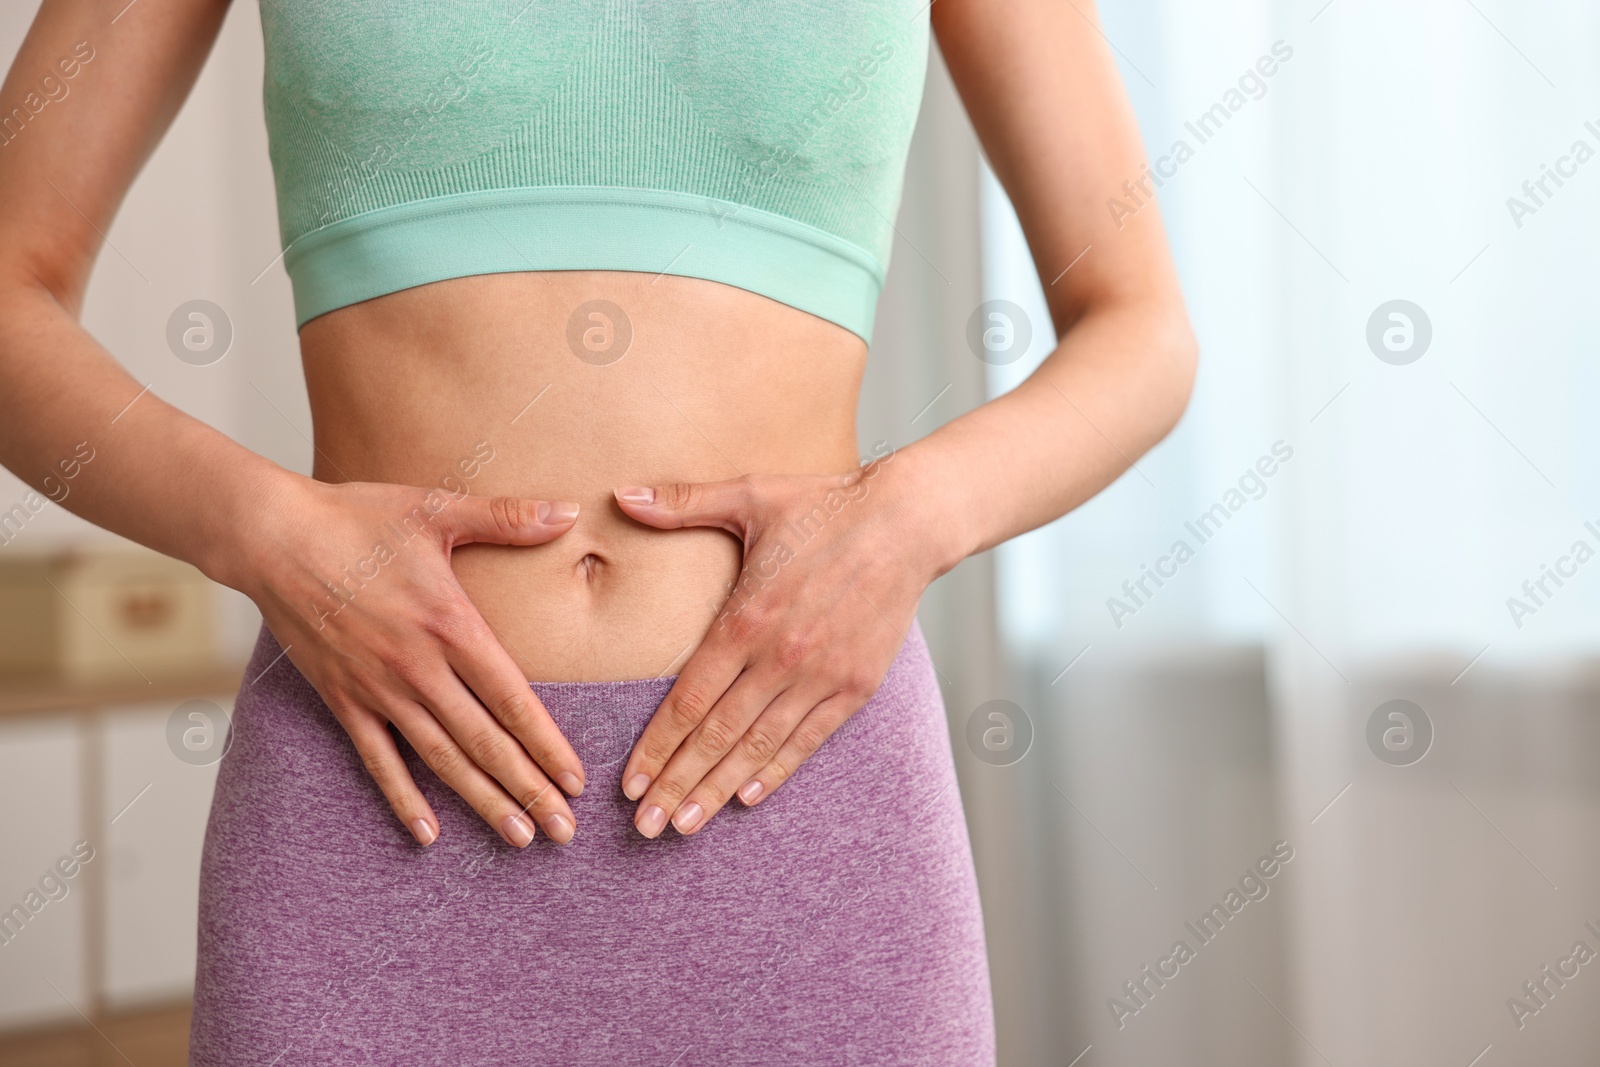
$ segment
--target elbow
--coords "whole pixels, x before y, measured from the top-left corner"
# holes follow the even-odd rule
[[[78,316],[83,292],[82,286],[69,284],[60,276],[14,260],[5,256],[0,262],[0,321],[8,321],[30,308],[38,307],[41,299],[60,307],[75,320]]]
[[[1180,422],[1190,402],[1196,380],[1199,346],[1182,300],[1175,292],[1106,302],[1072,320],[1059,315],[1056,330],[1065,343],[1077,331],[1082,343],[1073,347],[1086,353],[1086,358],[1106,373],[1106,386],[1126,408],[1135,431],[1131,441],[1144,451],[1166,438]]]
[[[1179,423],[1192,397],[1198,365],[1199,344],[1185,312],[1180,306],[1175,312],[1163,317],[1166,322],[1158,331],[1152,349],[1153,375],[1154,379],[1152,392],[1157,400],[1153,407],[1159,414],[1157,440],[1165,438]]]

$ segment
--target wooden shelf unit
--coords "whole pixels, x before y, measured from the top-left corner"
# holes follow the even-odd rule
[[[158,676],[146,681],[138,677],[88,681],[33,675],[0,676],[0,721],[31,715],[78,712],[169,700],[234,694],[240,686],[245,666],[241,663],[215,665],[190,673],[168,677]]]

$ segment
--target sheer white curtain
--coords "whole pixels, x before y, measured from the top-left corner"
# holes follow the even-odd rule
[[[1044,900],[1028,918],[1053,958],[995,959],[1051,987],[1052,1016],[1013,1018],[1002,1039],[1014,1062],[1110,1063],[1457,1063],[1566,1063],[1600,1037],[1588,967],[1535,999],[1523,989],[1600,928],[1594,657],[1600,639],[1600,507],[1596,491],[1596,236],[1600,234],[1600,12],[1590,3],[1431,2],[1106,0],[1100,21],[1135,98],[1203,353],[1193,407],[1177,432],[1095,502],[996,553],[999,624],[1039,740],[1028,760],[981,774],[1010,776],[1050,875]],[[1029,355],[988,372],[991,393],[1011,387],[1050,346],[1048,319],[1005,196],[984,178],[985,295],[1021,304],[1036,330]],[[1209,943],[1187,930],[1280,840],[1295,854]],[[1181,939],[1195,951],[1163,985],[1145,978]],[[1140,209],[1145,194],[1107,189],[1108,212]],[[1016,872],[988,867],[983,885],[1001,894]]]

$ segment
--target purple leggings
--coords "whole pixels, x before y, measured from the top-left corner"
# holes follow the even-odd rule
[[[231,746],[221,765],[204,848],[191,1064],[206,1067],[329,1065],[728,1067],[747,1064],[987,1066],[994,1063],[992,1010],[976,883],[940,695],[920,631],[913,630],[877,693],[772,797],[749,811],[734,801],[695,837],[641,838],[618,781],[624,759],[673,679],[533,686],[587,768],[588,790],[571,802],[579,832],[565,848],[542,837],[520,852],[505,844],[404,745],[412,773],[442,822],[440,839],[424,850],[400,827],[332,714],[264,628],[243,686],[234,712]]]

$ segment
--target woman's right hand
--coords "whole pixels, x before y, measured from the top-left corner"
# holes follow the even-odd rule
[[[569,842],[577,826],[564,795],[582,792],[583,765],[521,673],[459,584],[449,563],[452,547],[471,542],[526,546],[547,543],[572,528],[578,505],[507,497],[454,496],[441,490],[372,483],[327,484],[293,474],[267,491],[262,522],[247,543],[234,584],[253,599],[290,660],[315,687],[347,733],[395,813],[421,844],[430,844],[440,832],[439,821],[413,780],[387,725],[392,724],[432,770],[510,844],[524,848],[535,836],[529,816],[558,844]]]

